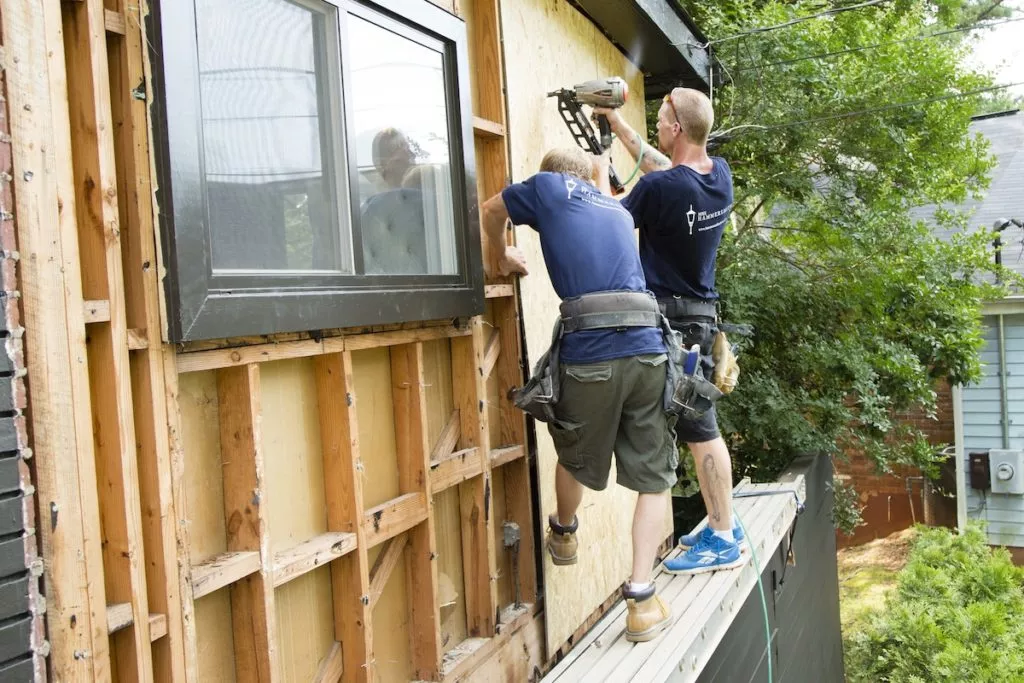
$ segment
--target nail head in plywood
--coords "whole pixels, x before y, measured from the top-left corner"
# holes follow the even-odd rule
[[[202,597],[236,582],[249,575],[260,571],[260,559],[258,551],[237,551],[223,553],[192,567],[192,581],[193,599],[197,600]]]
[[[275,588],[345,555],[356,549],[356,534],[347,532],[328,532],[317,537],[288,549],[274,553],[274,584]]]

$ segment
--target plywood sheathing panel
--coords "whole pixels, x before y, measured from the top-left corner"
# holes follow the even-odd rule
[[[405,557],[403,557],[385,585],[384,589],[373,610],[374,646],[373,676],[375,681],[407,681],[411,679],[413,671],[411,661],[409,607],[406,579]],[[382,545],[374,549],[375,553],[382,549]]]
[[[367,510],[399,496],[399,487],[392,398],[390,360],[388,347],[352,352],[355,390],[357,397],[358,430],[364,506]]]
[[[263,444],[269,507],[268,515],[272,552],[277,552],[309,540],[327,530],[325,495],[316,384],[311,359],[301,359],[261,364],[263,428]]]
[[[194,604],[194,614],[197,637],[197,667],[199,681],[213,681],[228,683],[236,681],[230,594],[227,590],[221,590],[197,600]]]
[[[190,544],[187,550],[190,564],[195,565],[227,550],[227,537],[224,519],[224,504],[216,375],[214,371],[180,375],[178,383],[178,404],[181,416],[181,428],[180,435],[184,459],[183,472],[183,484],[186,506],[179,512],[183,524],[187,525]]]
[[[635,128],[643,129],[643,78],[583,15],[564,2],[553,0],[518,0],[502,3],[503,42],[511,50],[506,53],[506,85],[508,93],[513,181],[521,181],[535,172],[546,149],[575,144],[546,92],[594,78],[619,74],[629,82],[631,98],[623,113]],[[635,495],[612,484],[604,493],[586,492],[580,514],[580,555],[587,560],[571,567],[553,567],[545,557],[545,608],[548,652],[554,652],[587,616],[628,577],[630,566],[630,525]],[[532,272],[520,282],[528,359],[534,363],[549,345],[551,327],[559,301],[545,272],[537,234],[527,227],[516,228],[517,245],[525,252]],[[538,466],[543,514],[555,509],[553,474],[556,455],[545,425],[537,426]],[[632,171],[632,163],[620,145],[616,145],[612,160],[624,178]],[[670,532],[670,517],[666,515],[665,535]],[[529,50],[516,48],[528,44]]]
[[[441,493],[435,494],[433,510],[437,535],[439,588],[439,608],[441,624],[441,641],[443,650],[451,649],[467,637],[465,596],[459,499],[458,488],[451,488]]]
[[[279,654],[276,680],[291,683],[304,683],[313,680],[322,660],[331,650],[335,642],[330,568],[323,567],[304,575],[276,589],[275,598]]]

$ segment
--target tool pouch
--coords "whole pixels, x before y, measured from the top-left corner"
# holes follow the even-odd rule
[[[708,411],[723,394],[716,386],[705,378],[699,361],[691,374],[684,371],[687,351],[684,345],[683,335],[671,327],[667,319],[662,318],[662,331],[669,358],[664,401],[664,408],[667,413],[681,416],[685,418],[698,418]]]
[[[536,363],[533,374],[523,387],[512,392],[512,398],[514,405],[541,422],[555,422],[554,408],[559,399],[560,387],[558,372],[560,344],[562,333],[562,323],[560,319],[555,322],[551,346]]]

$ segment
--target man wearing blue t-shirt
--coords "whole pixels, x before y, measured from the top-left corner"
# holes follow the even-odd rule
[[[712,370],[711,349],[717,329],[715,272],[717,250],[732,210],[733,188],[730,167],[723,158],[708,156],[706,147],[714,116],[711,101],[700,91],[677,87],[666,97],[658,113],[657,130],[660,151],[651,149],[615,110],[595,108],[594,112],[606,115],[619,140],[623,142],[646,173],[621,203],[632,215],[639,233],[640,256],[647,282],[674,327],[682,332],[687,349],[693,344],[701,345],[703,375],[710,380]],[[680,544],[690,549],[684,554],[665,562],[665,568],[672,573],[693,573],[739,566],[746,560],[738,548],[743,535],[732,516],[732,472],[729,451],[718,430],[714,407],[697,420],[681,416],[676,428],[679,440],[687,444],[695,460],[699,484],[708,511],[709,525],[700,532],[680,539]]]
[[[626,638],[632,641],[650,641],[670,623],[670,611],[656,594],[651,577],[678,462],[672,423],[663,406],[667,360],[657,303],[647,289],[635,242],[633,218],[608,192],[608,156],[594,160],[578,148],[549,151],[541,165],[541,172],[489,199],[483,206],[483,223],[503,274],[526,271],[522,256],[514,247],[505,247],[504,229],[507,220],[534,228],[539,234],[544,259],[554,289],[562,300],[560,322],[562,326],[557,373],[560,391],[548,428],[558,454],[555,479],[558,512],[549,516],[548,552],[556,566],[577,563],[577,512],[585,486],[596,491],[606,488],[614,451],[617,483],[638,493],[633,522],[633,561],[631,581],[622,588],[628,606]],[[627,323],[606,316],[610,315],[640,316]],[[591,183],[595,173],[601,188]]]

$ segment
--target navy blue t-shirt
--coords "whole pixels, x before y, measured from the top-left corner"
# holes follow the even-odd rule
[[[568,174],[542,172],[522,182],[511,185],[501,193],[510,217],[515,224],[532,226],[538,232],[547,269],[555,291],[563,299],[593,292],[612,290],[647,291],[636,245],[631,217],[616,200],[603,194],[591,184]],[[561,360],[566,363],[582,364],[647,353],[665,353],[661,329],[635,327],[622,330],[586,330],[567,334],[562,339]]]
[[[680,165],[670,169],[646,174],[622,201],[622,205],[631,213],[639,231],[640,255],[648,287],[659,297],[679,295],[685,297],[709,300],[718,298],[715,286],[715,260],[719,244],[729,218],[733,201],[733,189],[731,171],[726,161],[718,157],[711,157],[714,166],[709,174],[702,174],[689,167]]]

